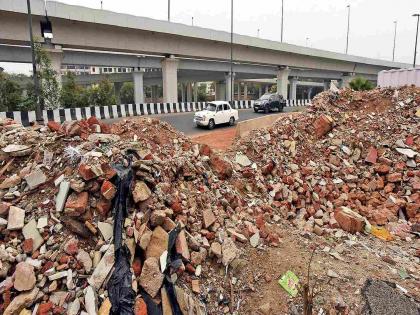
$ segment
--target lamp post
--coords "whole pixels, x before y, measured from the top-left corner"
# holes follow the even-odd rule
[[[39,82],[37,74],[37,70],[35,52],[35,51],[32,28],[32,20],[31,9],[30,0],[27,0],[28,20],[29,31],[31,48],[32,60],[32,65],[35,95],[36,101],[36,106],[35,110],[36,120],[39,123],[43,122],[42,111],[41,102],[42,102],[40,94],[39,86]]]
[[[349,37],[350,21],[350,5],[347,5],[348,11],[348,18],[347,33],[346,48],[346,49],[345,53],[348,54]]]
[[[260,35],[260,29],[257,29],[257,36],[259,39]]]
[[[394,32],[394,37],[393,48],[393,52],[392,61],[396,60],[395,59],[395,54],[396,42],[397,26],[397,21],[394,21],[394,27],[395,25]]]
[[[306,37],[306,47],[308,47],[308,43],[310,38],[308,37]]]
[[[102,0],[100,1],[101,9],[102,11],[103,8],[103,1]]]
[[[414,14],[411,16],[416,17],[417,17],[417,22],[416,37],[415,44],[414,57],[413,68],[417,67],[416,66],[417,47],[418,36],[419,28],[420,14]]]
[[[231,0],[231,34],[230,60],[230,100],[233,104],[234,95],[233,81],[233,16],[234,2],[235,1]]]
[[[170,0],[168,0],[168,21],[170,21]]]
[[[284,21],[284,0],[282,0],[281,16],[281,42],[283,42],[283,37]]]

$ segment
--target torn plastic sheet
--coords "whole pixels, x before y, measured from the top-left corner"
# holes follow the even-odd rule
[[[130,195],[130,188],[133,178],[133,173],[130,164],[126,167],[119,164],[114,166],[118,176],[117,183],[117,194],[114,200],[113,215],[114,213],[114,233],[115,261],[114,270],[108,284],[108,291],[110,299],[112,305],[111,310],[111,314],[128,315],[134,314],[134,305],[135,293],[132,287],[132,274],[130,270],[130,252],[126,245],[122,245],[122,236],[124,221],[128,214],[127,206],[127,202]]]

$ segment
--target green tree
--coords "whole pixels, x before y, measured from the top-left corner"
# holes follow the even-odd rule
[[[125,82],[122,86],[120,92],[120,100],[122,104],[133,104],[134,102],[134,83],[132,82]]]
[[[0,71],[0,111],[12,111],[19,110],[19,106],[22,100],[22,89],[17,82],[13,80],[9,74]]]
[[[374,88],[374,86],[371,82],[366,79],[362,77],[355,77],[349,84],[350,86],[353,90],[360,91],[370,90]]]
[[[108,78],[106,78],[97,84],[88,89],[87,93],[88,95],[89,103],[88,101],[89,106],[105,106],[112,105],[116,104],[116,98],[114,92],[113,85]]]
[[[36,62],[38,69],[37,74],[40,84],[40,91],[41,97],[44,101],[44,105],[46,109],[58,108],[60,105],[60,87],[57,79],[58,73],[54,70],[52,68],[51,60],[47,52],[40,43],[35,43],[35,50]]]
[[[196,100],[200,102],[204,101],[207,101],[206,86],[206,84],[199,84],[197,89],[197,96],[198,100]]]
[[[84,94],[86,93],[84,88],[76,84],[75,79],[75,74],[71,73],[72,72],[67,72],[64,83],[63,83],[61,91],[61,105],[66,108],[71,108],[87,106],[86,99],[84,99]]]

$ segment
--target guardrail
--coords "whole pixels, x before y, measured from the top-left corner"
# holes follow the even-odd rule
[[[77,108],[64,108],[49,110],[43,110],[43,117],[44,121],[55,121],[61,123],[68,121],[87,119],[92,116],[102,119],[111,119],[138,116],[154,115],[159,114],[173,113],[192,112],[202,110],[206,102],[186,102],[184,103],[154,103],[132,104],[127,104],[103,106],[97,106]],[[34,111],[15,111],[11,112],[0,112],[0,118],[10,118],[23,125],[28,126],[36,120]],[[232,106],[236,109],[245,109],[252,108],[254,101],[234,101]],[[311,100],[287,100],[286,107],[305,106],[309,104]]]

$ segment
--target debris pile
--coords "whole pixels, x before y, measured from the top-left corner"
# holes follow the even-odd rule
[[[328,234],[331,230],[339,227],[346,231],[353,233],[365,231],[371,232],[371,225],[386,226],[403,239],[410,236],[409,231],[418,232],[420,220],[420,89],[412,87],[397,90],[389,89],[378,89],[367,92],[357,92],[349,90],[322,93],[315,98],[312,105],[307,113],[279,120],[272,128],[256,131],[246,139],[239,141],[235,147],[235,151],[240,151],[252,161],[237,169],[242,173],[243,193],[264,197],[257,201],[268,204],[305,231],[319,235]],[[238,155],[234,151],[231,156]]]
[[[368,232],[386,239],[398,237],[409,242],[419,230],[420,165],[420,91],[413,87],[396,90],[378,90],[362,93],[347,90],[323,93],[317,97],[308,112],[276,123],[271,129],[254,131],[247,139],[237,141],[233,150],[224,155],[213,152],[208,146],[195,144],[164,122],[148,118],[124,121],[109,126],[94,118],[84,121],[24,128],[10,120],[0,120],[0,311],[4,314],[94,314],[127,313],[134,308],[134,314],[239,314],[244,290],[255,291],[253,285],[242,281],[241,274],[248,263],[244,254],[251,248],[262,249],[280,244],[279,225],[290,221],[304,233],[325,236],[340,229],[353,233]]]
[[[240,266],[241,247],[249,243],[255,247],[264,242],[275,245],[278,240],[278,235],[265,229],[254,213],[246,210],[244,200],[226,180],[233,176],[232,164],[206,146],[200,146],[174,130],[166,123],[151,119],[128,121],[109,126],[93,118],[87,121],[24,128],[9,121],[2,121],[0,125],[1,136],[0,141],[2,167],[0,185],[1,239],[0,243],[1,271],[0,293],[4,298],[1,306],[3,314],[13,314],[27,308],[46,314],[50,312],[76,314],[81,310],[91,314],[108,314],[112,305],[113,311],[120,313],[121,307],[114,304],[107,284],[122,282],[117,272],[110,280],[114,268],[124,270],[116,265],[121,235],[116,237],[117,215],[120,177],[116,164],[132,170],[133,178],[128,184],[127,217],[122,221],[124,247],[128,248],[130,266],[132,270],[132,285],[136,298],[133,302],[137,314],[143,314],[141,309],[148,309],[179,310],[183,313],[204,314],[206,308],[203,302],[209,293],[204,284],[210,263]],[[226,299],[219,289],[211,293],[217,304],[206,306],[208,311],[227,308]],[[114,296],[122,295],[112,286]],[[238,227],[239,215],[244,224]]]

